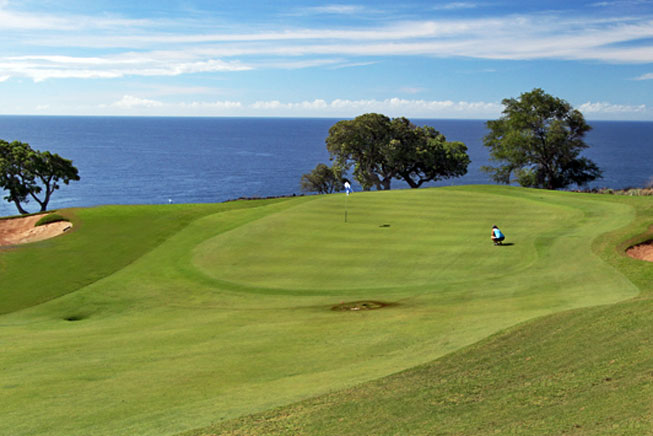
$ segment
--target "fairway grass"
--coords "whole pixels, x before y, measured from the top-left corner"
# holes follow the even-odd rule
[[[648,281],[640,262],[621,255],[613,248],[645,231],[651,201],[501,187],[480,186],[363,193],[307,197],[213,205],[179,205],[99,208],[61,211],[75,223],[73,234],[0,253],[0,291],[5,295],[0,318],[0,434],[105,435],[128,434],[172,434],[259,412],[334,391],[347,389],[428,363],[510,327],[535,318],[584,307],[613,304],[640,295]],[[393,303],[381,309],[357,312],[330,311],[335,304],[362,300]],[[500,225],[511,245],[495,248],[488,239],[492,224]],[[260,417],[240,424],[256,434]],[[482,344],[463,351],[477,356]],[[400,426],[387,434],[411,432]],[[348,204],[348,223],[344,222],[345,200]]]

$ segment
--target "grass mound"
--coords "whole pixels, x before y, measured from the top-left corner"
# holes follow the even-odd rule
[[[368,383],[383,383],[384,378],[416,367],[427,368],[439,359],[515,325],[547,315],[603,304],[607,309],[652,287],[651,271],[623,254],[627,246],[614,247],[644,232],[653,217],[650,197],[604,196],[497,187],[454,187],[419,190],[359,193],[349,198],[348,223],[344,222],[344,194],[211,205],[177,205],[80,209],[70,212],[76,231],[67,237],[0,253],[0,291],[2,362],[0,434],[27,435],[44,433],[55,435],[171,434],[269,410]],[[425,388],[425,407],[430,394],[424,378],[406,378],[405,396],[385,404],[389,422],[360,424],[361,433],[382,433],[384,427],[401,434],[413,418],[422,428],[438,425],[420,412],[404,415],[403,400]],[[394,305],[390,310],[328,311],[335,302],[386,302]],[[473,346],[462,362],[485,362],[488,372],[500,360],[486,348]],[[488,237],[493,224],[501,225],[513,245],[497,250]],[[530,335],[516,336],[513,345],[544,361],[550,354],[531,351]],[[308,410],[298,428],[315,429],[321,415]],[[580,346],[587,336],[569,336],[579,353],[592,353]],[[491,414],[491,401],[483,414],[474,415],[479,427]],[[353,406],[338,419],[360,417]],[[453,426],[462,409],[453,409],[448,422]],[[504,365],[506,380],[520,373]],[[467,373],[459,380],[460,389],[476,373]],[[558,321],[572,329],[577,325],[563,317]],[[597,400],[588,407],[609,410]],[[243,424],[259,432],[255,420]],[[445,379],[455,380],[454,364]],[[555,392],[555,383],[540,387]],[[494,388],[481,394],[492,399]],[[635,328],[635,340],[645,331]],[[615,381],[619,374],[605,374]]]
[[[41,226],[52,223],[66,221],[64,222],[68,222],[71,221],[67,218],[59,214],[55,213],[52,213],[45,215],[41,218],[35,223],[35,227]]]

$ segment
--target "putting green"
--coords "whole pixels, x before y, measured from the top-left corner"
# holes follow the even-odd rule
[[[195,251],[193,261],[198,268],[211,277],[248,288],[298,290],[313,294],[341,292],[345,290],[373,290],[393,288],[404,294],[411,288],[469,279],[469,260],[474,259],[474,277],[488,278],[525,268],[534,258],[534,248],[529,236],[562,227],[574,213],[545,205],[535,204],[527,210],[521,208],[519,199],[504,200],[500,207],[515,211],[508,217],[494,205],[487,195],[473,193],[463,196],[455,192],[439,192],[432,189],[415,199],[403,192],[389,192],[346,199],[341,196],[333,196],[301,205],[282,214],[271,215],[215,237],[199,245]],[[493,247],[489,240],[490,227],[497,219],[513,234],[512,241],[523,241],[524,247]],[[344,222],[345,201],[349,201],[348,222]],[[529,229],[535,221],[537,229]]]
[[[121,434],[169,434],[277,406],[377,378],[430,361],[522,321],[570,308],[614,302],[637,295],[639,289],[593,253],[591,244],[604,233],[632,223],[635,208],[605,197],[500,187],[457,187],[447,188],[334,195],[215,207],[178,206],[190,223],[167,235],[145,252],[98,277],[82,277],[83,269],[68,269],[59,279],[85,284],[77,290],[42,304],[0,316],[0,333],[2,380],[0,384],[0,434],[108,435]],[[85,259],[85,251],[102,244],[113,215],[108,213],[102,225],[102,208],[80,213],[75,233],[39,245],[1,254],[0,263],[18,269],[13,277],[31,277],[30,287],[47,290],[51,285],[48,276],[30,276],[30,260],[49,263],[49,271],[61,271],[70,260],[46,255],[75,241],[73,259]],[[364,300],[394,303],[376,311],[331,311],[337,303]],[[121,221],[120,235],[147,228],[148,218],[141,207],[137,215]],[[500,225],[512,246],[494,247],[488,239],[492,224]],[[126,254],[107,248],[103,253],[109,260]],[[13,279],[11,292],[23,295],[20,279]],[[343,223],[346,200],[349,222]],[[164,220],[175,224],[174,214]]]
[[[239,289],[264,291],[271,288],[288,291],[301,291],[307,294],[333,294],[356,289],[368,294],[378,290],[395,290],[401,294],[428,289],[437,292],[437,288],[470,279],[482,281],[493,280],[528,268],[538,258],[537,241],[556,240],[572,231],[580,231],[574,238],[582,238],[582,227],[569,225],[582,219],[582,211],[550,202],[525,202],[523,198],[501,198],[483,193],[436,190],[422,191],[416,196],[399,191],[360,195],[347,199],[342,196],[332,196],[300,205],[281,214],[270,215],[205,241],[194,250],[193,262],[202,272],[226,285],[237,285]],[[489,238],[491,225],[496,222],[510,235],[506,246],[494,247]],[[344,222],[345,200],[348,204],[348,222]],[[585,229],[590,237],[596,231],[595,227]]]

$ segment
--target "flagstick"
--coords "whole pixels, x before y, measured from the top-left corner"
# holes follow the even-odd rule
[[[348,197],[351,192],[352,192],[350,183],[349,182],[345,180],[343,187],[344,187],[346,195],[345,204],[345,223],[347,223],[348,209]]]

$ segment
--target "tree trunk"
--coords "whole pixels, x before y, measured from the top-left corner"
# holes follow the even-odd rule
[[[14,199],[13,201],[16,206],[19,213],[24,215],[30,213],[27,211],[23,208],[18,200]]]
[[[405,182],[408,183],[411,188],[417,188],[419,185],[407,174],[401,174],[402,177]]]
[[[31,197],[39,204],[41,208],[40,211],[42,212],[46,211],[48,202],[47,197],[47,195],[45,201],[41,201],[35,194],[30,192]]]

